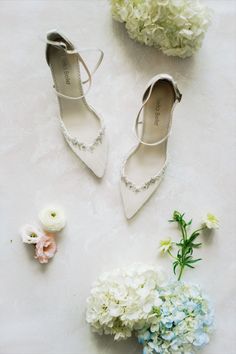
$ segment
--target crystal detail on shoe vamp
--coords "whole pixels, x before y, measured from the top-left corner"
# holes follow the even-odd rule
[[[100,129],[98,135],[93,142],[94,143],[88,144],[86,144],[79,141],[77,137],[74,137],[69,134],[63,123],[61,123],[61,128],[63,133],[65,137],[73,146],[78,147],[79,150],[86,152],[90,152],[92,153],[98,145],[102,144],[103,139],[105,132],[105,128],[103,127]]]
[[[162,179],[165,173],[167,166],[167,164],[165,164],[160,173],[151,178],[146,182],[143,184],[139,186],[138,186],[127,178],[128,177],[124,175],[126,174],[122,174],[121,178],[122,182],[126,185],[126,187],[136,193],[138,193],[146,190],[150,188],[149,187],[155,184]]]

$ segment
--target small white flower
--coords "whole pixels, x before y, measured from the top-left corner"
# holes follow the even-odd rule
[[[44,229],[51,232],[57,232],[61,230],[65,227],[66,221],[65,215],[63,210],[60,208],[52,206],[51,206],[44,208],[39,214],[39,218],[42,224]]]
[[[218,218],[214,215],[210,213],[209,212],[205,218],[204,218],[203,222],[205,226],[209,229],[215,229],[219,228],[219,222]]]
[[[162,253],[165,253],[171,250],[172,248],[172,243],[173,243],[171,239],[166,239],[168,240],[161,240],[160,243],[160,248],[159,248]]]
[[[32,244],[36,244],[44,235],[44,233],[40,230],[33,226],[28,224],[27,224],[23,226],[20,232],[22,239],[23,242],[25,243]]]

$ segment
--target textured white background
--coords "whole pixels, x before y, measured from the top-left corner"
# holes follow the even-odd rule
[[[140,45],[129,39],[123,26],[112,21],[107,1],[88,1],[0,1],[0,84],[1,94],[0,115],[1,210],[0,269],[0,354],[140,354],[141,348],[134,339],[114,344],[111,338],[94,336],[85,322],[85,302],[93,282],[101,272],[137,261],[162,264],[171,275],[171,260],[158,256],[158,244],[160,239],[166,236],[177,236],[176,229],[166,223],[175,208],[185,212],[197,223],[205,212],[212,211],[220,217],[221,229],[211,236],[203,236],[204,246],[198,253],[204,259],[194,271],[186,273],[185,279],[200,283],[211,296],[216,310],[216,332],[203,354],[234,354],[236,345],[235,334],[235,277],[236,273],[235,248],[235,120],[236,66],[235,21],[236,10],[235,1],[207,1],[214,10],[213,22],[201,50],[193,58],[185,60],[170,58],[161,54],[158,50]],[[57,103],[53,92],[50,74],[44,58],[44,43],[39,39],[51,28],[61,29],[77,40],[81,47],[92,46],[101,47],[105,52],[105,61],[95,77],[93,89],[88,99],[104,116],[110,141],[108,168],[102,181],[97,181],[68,148],[60,132],[57,119]],[[165,179],[156,194],[134,220],[127,222],[124,217],[119,192],[119,172],[122,158],[135,141],[132,134],[132,125],[139,106],[144,85],[153,75],[165,71],[175,77],[183,94],[183,99],[176,109],[170,146],[171,162]],[[61,205],[67,210],[68,226],[58,238],[58,252],[49,265],[40,265],[33,258],[33,250],[21,243],[18,231],[23,223],[37,222],[37,212],[52,201]]]

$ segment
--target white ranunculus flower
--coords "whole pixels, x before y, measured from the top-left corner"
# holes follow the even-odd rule
[[[28,224],[26,224],[21,228],[20,232],[22,239],[23,242],[25,243],[32,244],[36,244],[44,235],[44,233],[40,230],[33,226]]]
[[[163,51],[166,55],[177,56],[184,58],[192,55],[200,48],[206,32],[210,23],[210,12],[207,7],[198,0],[110,0],[112,9],[112,15],[115,20],[124,23],[130,37],[135,40],[150,46],[154,46]]]
[[[66,222],[66,220],[64,212],[61,208],[54,206],[50,206],[45,208],[39,213],[39,218],[41,223],[43,227],[46,231],[55,232],[61,231],[65,226]]]

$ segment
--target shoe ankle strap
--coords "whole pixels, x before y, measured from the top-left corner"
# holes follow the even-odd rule
[[[148,146],[155,146],[160,144],[167,140],[171,133],[172,117],[172,113],[174,108],[177,101],[180,102],[182,97],[182,95],[179,90],[176,83],[171,76],[170,76],[166,74],[162,74],[155,76],[148,84],[143,96],[143,102],[135,121],[135,126],[134,128],[135,134],[141,144]],[[169,125],[167,134],[162,139],[157,141],[157,142],[152,143],[148,143],[142,140],[139,135],[138,130],[138,126],[144,122],[140,120],[140,116],[145,106],[149,100],[151,96],[154,86],[159,80],[165,80],[169,81],[172,85],[175,93],[175,101],[172,108],[171,113],[171,117]]]
[[[76,48],[71,44],[72,49],[68,49],[67,42],[70,43],[64,36],[60,35],[63,38],[65,38],[65,41],[58,41],[50,40],[48,37],[46,40],[47,45],[51,45],[63,50],[68,54],[70,55],[77,54],[78,58],[78,60],[82,65],[88,76],[87,80],[82,81],[82,85],[88,83],[88,87],[83,95],[75,97],[70,96],[63,94],[55,89],[55,85],[54,87],[55,93],[56,91],[57,96],[73,100],[77,100],[82,98],[86,96],[88,93],[91,87],[92,81],[92,77],[95,73],[99,67],[103,59],[104,55],[104,53],[101,49],[97,48],[84,48],[79,50]],[[80,54],[80,53],[84,53],[82,52],[99,52],[99,55],[100,54],[95,66],[91,72]],[[47,61],[49,65],[48,57]]]

